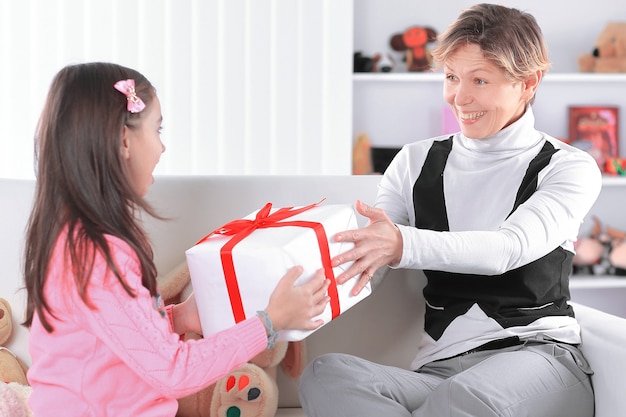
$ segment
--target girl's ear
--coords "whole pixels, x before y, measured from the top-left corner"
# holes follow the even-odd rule
[[[123,129],[121,145],[120,149],[120,153],[123,159],[129,159],[130,157],[130,143],[129,139],[130,131],[128,127],[124,125]]]

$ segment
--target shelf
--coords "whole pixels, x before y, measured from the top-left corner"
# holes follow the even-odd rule
[[[427,83],[444,81],[442,72],[426,72],[422,73],[414,72],[397,72],[395,73],[353,73],[353,80],[356,82],[408,82],[412,83],[419,82],[423,82]],[[542,82],[551,83],[563,83],[574,82],[597,83],[626,82],[626,73],[611,74],[605,73],[547,73]]]
[[[626,277],[604,276],[582,275],[574,275],[570,277],[570,289],[589,289],[622,288],[626,288]]]
[[[443,74],[434,72],[421,73],[409,72],[399,72],[395,73],[353,73],[353,80],[357,82],[439,82],[443,81]]]
[[[603,187],[612,186],[626,186],[626,176],[603,176],[602,183]]]
[[[547,73],[542,81],[547,82],[583,82],[587,83],[614,82],[626,82],[626,73]]]

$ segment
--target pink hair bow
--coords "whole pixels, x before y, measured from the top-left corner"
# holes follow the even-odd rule
[[[137,95],[135,89],[135,83],[134,79],[128,79],[124,80],[120,80],[114,84],[115,89],[123,93],[127,98],[127,110],[131,113],[138,113],[142,111],[145,107],[145,103]]]

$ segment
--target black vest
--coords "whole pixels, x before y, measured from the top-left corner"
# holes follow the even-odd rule
[[[423,292],[426,300],[425,331],[437,341],[449,324],[457,317],[466,313],[474,304],[478,304],[485,314],[499,323],[503,328],[527,325],[539,318],[547,316],[574,316],[573,309],[566,302],[570,299],[569,288],[569,275],[571,271],[573,253],[558,247],[546,255],[526,265],[497,276],[488,276],[425,270],[428,281]],[[416,228],[440,231],[449,231],[443,184],[443,176],[448,156],[454,142],[450,138],[442,141],[435,141],[430,149],[419,176],[413,188]],[[558,151],[547,141],[536,157],[531,161],[517,193],[512,213],[536,191],[539,172],[548,165],[553,154]]]

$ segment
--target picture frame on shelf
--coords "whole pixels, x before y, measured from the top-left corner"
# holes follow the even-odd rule
[[[571,145],[586,151],[595,159],[603,173],[610,171],[606,166],[619,157],[619,108],[616,106],[569,106],[568,111],[569,128],[568,141]]]

